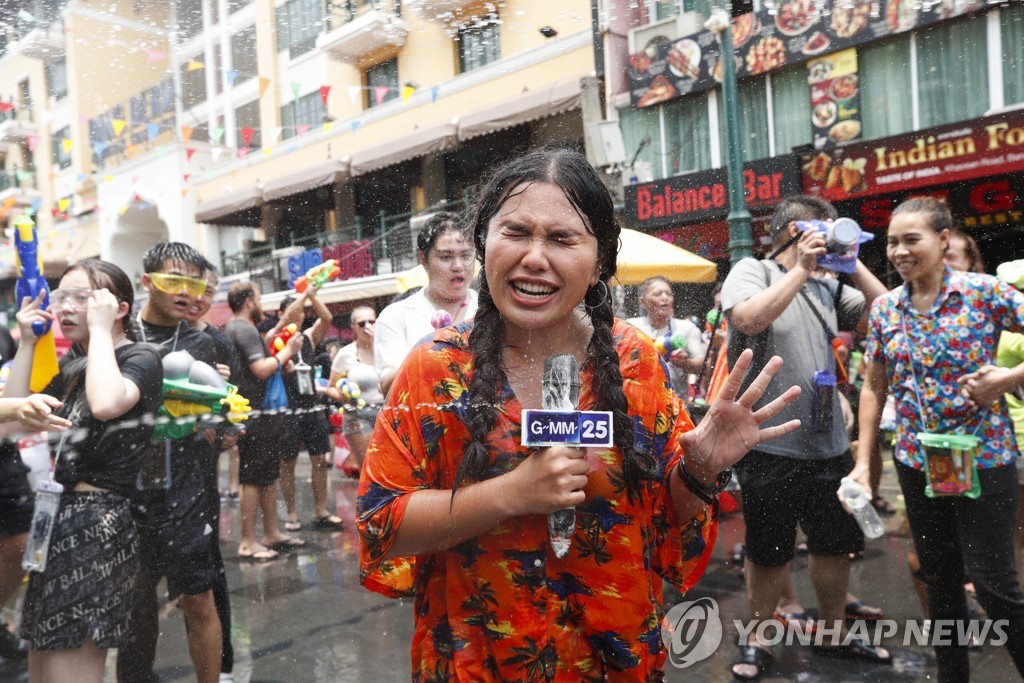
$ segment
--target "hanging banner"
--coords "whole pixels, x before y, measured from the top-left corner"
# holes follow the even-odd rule
[[[862,130],[860,115],[859,83],[857,53],[854,47],[807,62],[808,80],[810,90],[813,143],[815,149],[829,149],[860,138]]]

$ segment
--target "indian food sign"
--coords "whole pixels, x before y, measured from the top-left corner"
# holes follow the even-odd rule
[[[775,15],[765,10],[733,18],[733,39],[738,78],[753,76],[892,35],[916,29],[983,9],[986,4],[981,0],[941,0],[923,3],[919,0],[786,0],[777,3]],[[632,105],[640,108],[667,101],[687,94],[711,89],[721,81],[721,51],[715,33],[703,31],[673,42],[652,46],[630,56],[628,70]]]
[[[831,148],[860,138],[862,130],[856,48],[848,49],[807,62],[814,148],[819,150]]]
[[[1024,111],[1016,111],[924,130],[911,134],[854,143],[828,151],[821,151],[806,159],[803,165],[803,180],[805,190],[834,202],[869,195],[887,193],[967,180],[995,174],[1024,170]]]

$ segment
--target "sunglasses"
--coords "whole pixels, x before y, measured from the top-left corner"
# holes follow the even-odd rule
[[[371,320],[365,320],[357,322],[356,325],[361,328],[365,328],[369,325],[374,325],[377,320],[373,319]]]
[[[201,297],[207,290],[207,283],[204,279],[172,274],[158,273],[147,273],[155,288],[162,292],[176,294],[184,290],[190,297]]]
[[[93,289],[83,288],[65,288],[55,290],[50,293],[50,297],[51,303],[54,308],[65,309],[72,307],[77,310],[82,310],[86,309],[93,292]]]

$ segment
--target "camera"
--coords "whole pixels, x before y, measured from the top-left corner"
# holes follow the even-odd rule
[[[816,230],[825,236],[826,246],[826,254],[818,257],[818,266],[830,270],[852,274],[856,268],[856,262],[859,255],[859,245],[872,239],[875,235],[863,231],[857,222],[852,219],[843,217],[832,221],[813,220],[796,222],[797,228],[806,231]]]

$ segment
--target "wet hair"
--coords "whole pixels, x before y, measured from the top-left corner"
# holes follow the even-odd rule
[[[426,222],[417,236],[417,251],[424,259],[428,258],[430,252],[434,247],[438,239],[444,234],[452,232],[462,235],[469,242],[471,238],[469,228],[462,220],[458,214],[442,211],[432,215]]]
[[[203,256],[202,262],[202,266],[204,275],[208,271],[213,273],[215,277],[218,277],[218,272],[216,266],[210,261]]]
[[[281,301],[279,305],[279,312],[282,313],[297,299],[293,296],[285,296]]]
[[[131,280],[126,273],[115,264],[95,258],[90,258],[70,266],[62,273],[61,278],[75,271],[81,271],[85,273],[93,289],[106,289],[112,293],[118,302],[127,303],[130,312],[134,304],[134,288]],[[138,339],[130,314],[121,319],[123,329],[126,337],[135,343]]]
[[[190,245],[179,242],[161,242],[150,248],[143,256],[143,268],[145,272],[159,272],[166,262],[170,261],[176,265],[189,266],[198,271],[201,277],[205,271],[206,259]]]
[[[902,214],[911,213],[921,214],[930,228],[939,233],[947,229],[952,230],[954,225],[952,216],[945,202],[937,198],[929,196],[910,197],[901,203],[893,210],[892,217]]]
[[[671,284],[665,277],[656,275],[648,278],[642,282],[638,290],[641,297],[646,295],[648,289],[654,282],[661,282],[671,287]]]
[[[236,282],[228,289],[227,300],[229,307],[233,313],[237,313],[242,310],[246,301],[255,296],[255,289],[251,282]]]
[[[963,241],[965,246],[965,250],[969,263],[968,271],[972,272],[981,273],[985,273],[985,263],[977,243],[973,237],[958,227],[953,227],[950,234],[950,246],[953,239],[959,239]]]
[[[786,238],[786,231],[790,223],[795,221],[818,220],[834,220],[838,217],[838,213],[832,204],[820,198],[806,195],[797,195],[790,197],[784,198],[777,206],[771,220],[770,227],[770,234],[774,244],[778,244]]]
[[[597,173],[580,153],[566,148],[543,148],[508,162],[495,170],[478,194],[469,224],[472,230],[477,254],[483,265],[486,261],[486,240],[489,224],[507,201],[522,194],[524,184],[550,183],[559,187],[582,219],[588,230],[597,238],[600,282],[586,291],[583,304],[592,321],[593,331],[588,351],[595,368],[593,392],[597,400],[595,409],[613,412],[614,443],[623,453],[623,473],[628,495],[633,498],[655,474],[657,467],[653,454],[636,450],[634,440],[634,429],[623,389],[618,357],[612,335],[614,318],[612,297],[607,289],[609,279],[615,274],[620,229],[615,219],[613,201]],[[466,417],[470,439],[463,450],[463,458],[455,475],[453,494],[465,477],[479,480],[495,475],[490,470],[490,455],[486,439],[496,422],[498,393],[507,381],[501,361],[506,326],[490,294],[486,278],[480,280],[479,300],[469,344],[474,362]]]
[[[354,307],[350,313],[350,318],[349,327],[354,329],[355,325],[353,321],[354,315],[357,311],[364,310],[371,312],[376,319],[376,311],[372,306],[368,305],[360,305],[355,307]]]

